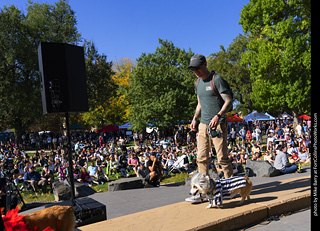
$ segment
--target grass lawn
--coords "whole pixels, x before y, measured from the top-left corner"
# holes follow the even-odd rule
[[[46,194],[41,193],[40,192],[38,196],[35,195],[35,193],[30,193],[30,194],[27,192],[21,192],[21,194],[25,203],[40,202],[49,202],[54,201],[54,195],[51,193],[44,193]]]
[[[184,172],[180,173],[175,173],[177,174],[171,173],[171,176],[167,177],[166,176],[161,180],[160,184],[162,185],[166,184],[175,183],[185,182],[186,177],[190,176],[189,175],[188,173]]]

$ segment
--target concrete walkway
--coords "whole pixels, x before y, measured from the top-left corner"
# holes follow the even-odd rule
[[[241,206],[238,206],[239,197],[231,200],[224,200],[223,206],[219,208],[206,209],[207,203],[198,204],[194,205],[183,201],[187,194],[190,188],[185,186],[168,187],[164,187],[148,189],[120,191],[113,195],[109,191],[107,197],[118,197],[112,201],[118,202],[114,204],[110,201],[106,203],[107,207],[107,216],[108,220],[74,229],[79,231],[120,230],[214,230],[232,230],[241,228],[262,220],[270,216],[278,215],[310,206],[311,202],[311,190],[310,173],[303,174],[292,174],[271,178],[251,178],[254,184],[251,196],[251,201]],[[110,211],[113,207],[126,214],[114,214],[110,217]],[[107,198],[99,198],[104,195],[99,193],[91,196],[101,202]],[[122,203],[119,203],[119,197],[126,195],[131,195],[131,197],[122,197]],[[146,206],[145,200],[149,200],[150,206]],[[167,200],[164,199],[161,192],[165,193]],[[177,199],[183,202],[174,203]]]

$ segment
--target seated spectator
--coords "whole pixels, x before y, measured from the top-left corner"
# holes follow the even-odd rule
[[[87,173],[86,168],[82,167],[80,173],[81,171],[80,176],[80,180],[81,178],[80,182],[83,183],[88,186],[91,187],[93,183],[99,184],[97,183],[99,182],[97,182],[91,177],[90,176],[88,172]]]
[[[90,177],[94,177],[96,175],[97,169],[98,167],[94,165],[94,162],[91,162],[89,168],[88,166],[88,170]]]
[[[52,171],[50,170],[49,169],[47,164],[45,164],[43,168],[42,174],[42,178],[40,179],[45,179],[49,185],[50,187],[51,193],[52,191],[52,185],[54,181],[54,175]]]
[[[143,162],[140,162],[140,163],[137,169],[137,177],[140,177],[146,180],[149,180],[147,179],[146,178],[148,174],[147,168],[145,167]]]
[[[169,171],[172,167],[173,165],[175,160],[173,159],[173,155],[169,155],[165,165],[167,170]]]
[[[256,152],[260,153],[260,149],[256,143],[252,149],[252,154],[255,155],[255,153],[258,153]]]
[[[99,165],[97,168],[97,170],[95,176],[97,180],[98,184],[104,184],[104,183],[109,181],[109,179],[105,172],[104,171]]]
[[[292,144],[288,143],[287,147],[288,145],[287,152],[288,154],[292,154],[292,152],[296,151],[296,148],[293,147]]]
[[[35,171],[35,167],[30,165],[29,170],[24,176],[24,181],[30,183],[33,189],[37,196],[38,194],[38,186],[41,186],[44,193],[46,193],[47,180],[45,179],[41,179],[41,176],[38,171]]]
[[[287,151],[287,147],[284,145],[283,145],[279,147],[279,151],[277,155],[276,156],[274,163],[274,167],[279,170],[280,170],[280,172],[284,174],[288,173],[292,173],[296,172],[297,168],[298,168],[297,165],[293,164],[290,164],[289,161],[286,151]]]
[[[116,174],[117,170],[118,171],[122,174],[123,177],[127,177],[128,174],[127,173],[124,168],[121,168],[119,163],[115,157],[117,157],[117,155],[113,156],[114,155],[111,155],[110,160],[108,164],[108,167],[111,175],[112,172]]]
[[[129,155],[130,159],[128,161],[128,169],[130,170],[134,170],[135,174],[137,174],[137,169],[139,162],[137,158],[135,158],[133,154],[131,154]]]
[[[85,158],[85,154],[81,154],[81,156],[79,160],[79,165],[82,167],[84,167],[87,161],[86,156]]]
[[[13,180],[15,185],[18,186],[18,183],[23,183],[24,181],[24,177],[23,179],[24,173],[22,169],[18,169],[18,165],[16,164],[14,165],[14,169]],[[22,187],[23,189],[23,186]]]
[[[271,151],[267,150],[266,151],[264,158],[264,161],[268,161],[269,163],[273,163],[274,162],[273,157]]]
[[[269,150],[270,151],[275,149],[275,146],[273,142],[269,140],[268,144],[267,145],[267,150]]]
[[[62,181],[63,181],[67,178],[68,174],[68,171],[65,165],[61,165],[59,168],[58,173],[58,178]]]
[[[310,159],[309,154],[306,148],[301,150],[303,151],[301,152],[299,152],[298,155],[299,158],[301,163],[306,163],[310,162]]]
[[[261,161],[260,153],[259,152],[255,152],[253,156],[252,155],[252,160],[257,161]]]
[[[48,163],[48,160],[44,157],[46,156],[40,155],[39,161],[38,162],[39,166],[43,167],[44,165]]]
[[[297,152],[293,151],[295,152],[292,152],[291,157],[293,158],[294,162],[295,162],[299,163],[300,161],[299,157]]]
[[[117,170],[121,173],[123,177],[129,177],[129,175],[126,170],[127,160],[125,154],[122,154],[118,156],[116,153],[114,156],[118,163]]]
[[[238,163],[245,164],[246,164],[246,153],[243,149],[240,153],[240,158],[238,162]]]
[[[54,172],[57,172],[55,173],[59,172],[60,168],[62,165],[60,159],[56,159],[54,167]]]

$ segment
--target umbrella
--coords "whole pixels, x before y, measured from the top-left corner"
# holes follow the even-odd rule
[[[299,119],[310,120],[311,120],[311,117],[306,115],[300,115],[302,116],[298,117]]]
[[[106,126],[101,129],[97,130],[97,133],[106,132],[111,132],[119,130],[119,127],[115,125],[108,125]]]
[[[244,120],[239,117],[235,115],[234,116],[230,115],[228,116],[227,117],[227,122],[241,122]]]

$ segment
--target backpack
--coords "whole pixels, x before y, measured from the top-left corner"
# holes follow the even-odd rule
[[[213,72],[213,76],[211,81],[210,82],[210,86],[213,92],[219,99],[222,105],[224,104],[224,101],[216,87],[215,88],[214,79],[216,74],[217,73]],[[230,95],[231,95],[232,103],[233,104],[233,92],[230,87],[227,81],[221,77],[224,83],[228,90]],[[198,78],[195,83],[195,89],[197,92],[197,87],[200,79]],[[226,112],[231,112],[233,109],[233,105],[232,107]]]

